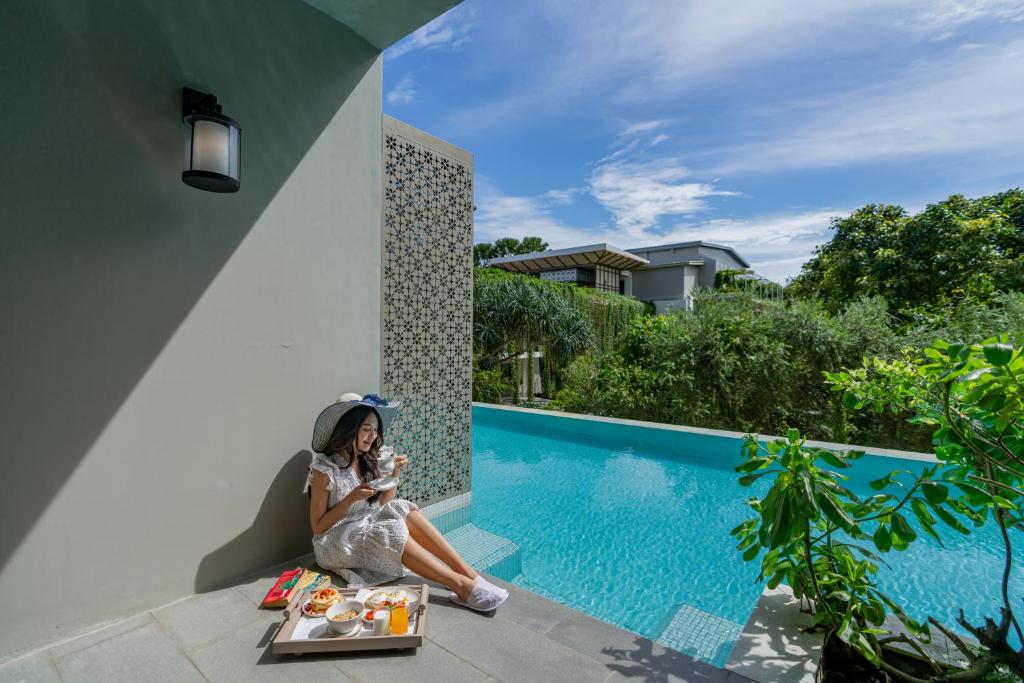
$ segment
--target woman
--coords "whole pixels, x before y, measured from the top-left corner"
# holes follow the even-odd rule
[[[508,592],[484,579],[467,564],[411,501],[396,498],[396,486],[379,494],[369,483],[381,475],[377,463],[384,432],[397,413],[398,403],[385,401],[375,395],[346,394],[320,414],[314,428],[312,447],[315,452],[305,490],[310,491],[310,517],[315,555],[319,566],[350,578],[362,579],[375,584],[406,575],[404,567],[427,579],[441,583],[452,590],[451,601],[479,611],[491,611],[507,600]],[[404,455],[396,455],[393,475],[396,479],[409,459]]]

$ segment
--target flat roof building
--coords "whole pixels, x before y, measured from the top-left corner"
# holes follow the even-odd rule
[[[484,265],[502,268],[514,272],[530,274],[545,279],[567,282],[622,294],[653,303],[657,312],[662,313],[675,308],[690,308],[695,290],[700,287],[709,288],[714,286],[716,273],[728,269],[749,269],[750,265],[733,247],[701,241],[693,241],[624,250],[605,243],[496,258],[486,261]]]

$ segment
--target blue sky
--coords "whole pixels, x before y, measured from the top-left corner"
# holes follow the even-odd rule
[[[476,161],[476,242],[537,234],[556,248],[603,242],[627,248],[698,239],[733,245],[762,275],[781,282],[797,273],[816,245],[829,240],[828,219],[869,203],[897,203],[914,212],[953,193],[977,196],[1024,185],[1024,0],[971,0],[665,1],[468,0],[384,52],[384,111],[473,153]]]

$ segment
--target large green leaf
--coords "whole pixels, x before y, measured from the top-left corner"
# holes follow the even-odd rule
[[[939,518],[946,524],[952,528],[965,535],[969,534],[969,531],[960,521],[944,508],[938,505],[932,504],[932,509]]]
[[[854,522],[833,498],[833,497],[825,493],[819,493],[816,499],[819,507],[829,520],[847,532],[854,527]]]
[[[880,524],[873,537],[876,547],[883,552],[887,552],[892,548],[891,531],[885,524]]]
[[[827,449],[821,449],[816,452],[818,456],[834,467],[841,468],[847,468],[851,467],[850,463],[846,461],[846,459],[832,451]]]
[[[1013,346],[1005,343],[993,343],[983,345],[983,351],[986,358],[992,365],[999,367],[1007,365],[1011,360],[1013,353]]]
[[[924,482],[921,487],[922,491],[929,502],[935,505],[943,503],[948,498],[948,489],[946,486],[932,482]]]
[[[917,534],[907,522],[905,518],[898,512],[892,514],[891,519],[892,528],[893,532],[899,539],[908,543],[911,542],[917,538]]]
[[[957,482],[955,485],[967,494],[969,500],[972,505],[981,505],[990,504],[994,501],[989,493],[978,487],[969,484]]]

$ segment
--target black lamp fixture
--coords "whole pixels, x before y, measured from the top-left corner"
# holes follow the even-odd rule
[[[239,174],[239,160],[240,128],[237,122],[221,113],[221,107],[214,96],[185,87],[183,91],[183,117],[187,127],[185,158],[185,169],[182,174],[183,182],[193,187],[211,192],[228,193],[238,191],[240,187]]]

